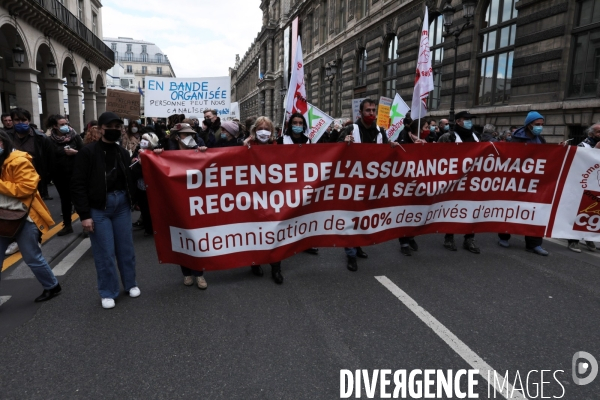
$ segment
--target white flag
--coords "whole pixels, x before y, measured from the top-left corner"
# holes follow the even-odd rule
[[[302,51],[301,39],[299,36],[298,39],[296,49],[296,54],[293,61],[291,77],[286,97],[285,112],[285,123],[289,120],[290,115],[296,112],[300,112],[307,120],[308,116],[308,106],[306,98],[306,91],[304,79],[304,69]]]
[[[317,143],[317,142],[334,120],[333,118],[316,107],[309,103],[307,103],[308,107],[307,119],[308,129],[308,137],[311,141],[311,143]]]
[[[390,109],[390,126],[386,133],[389,141],[396,141],[400,133],[404,127],[404,120],[405,116],[409,110],[408,106],[403,100],[400,95],[396,93],[393,103]]]
[[[426,6],[422,30],[418,57],[416,69],[415,82],[411,108],[411,118],[416,119],[424,117],[427,113],[427,99],[430,91],[434,90],[433,76],[433,72],[431,64],[431,58],[428,34],[429,23],[428,20],[428,10]]]

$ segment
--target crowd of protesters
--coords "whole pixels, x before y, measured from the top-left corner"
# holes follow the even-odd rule
[[[125,125],[123,119],[111,112],[104,112],[98,120],[89,121],[81,134],[74,131],[64,115],[49,116],[44,133],[31,123],[31,114],[26,110],[17,108],[2,116],[3,129],[0,133],[0,159],[2,166],[0,185],[0,208],[29,210],[28,221],[15,238],[0,238],[0,250],[10,255],[21,248],[24,258],[44,288],[44,292],[35,301],[46,301],[60,293],[61,288],[39,249],[41,235],[54,223],[43,201],[52,199],[48,194],[47,184],[54,183],[60,198],[63,224],[58,236],[73,234],[72,213],[78,212],[85,236],[90,238],[97,275],[97,282],[102,308],[113,308],[122,285],[131,298],[142,294],[136,282],[135,258],[132,228],[144,228],[144,236],[154,235],[148,197],[141,165],[140,153],[196,149],[201,152],[214,148],[249,145],[310,144],[307,122],[301,113],[292,114],[285,128],[277,128],[268,117],[249,118],[242,123],[238,120],[222,121],[215,110],[206,110],[202,117],[176,114],[165,120],[152,119],[147,125],[136,119]],[[412,120],[409,113],[404,120],[404,127],[396,139],[389,142],[385,130],[376,125],[377,104],[369,98],[361,101],[358,120],[335,120],[316,144],[342,142],[350,144],[373,143],[394,147],[398,145],[458,142],[504,142],[546,144],[542,135],[545,117],[536,111],[529,112],[522,127],[512,126],[503,132],[490,123],[480,127],[472,124],[475,116],[466,111],[456,113],[454,126],[448,118],[437,119],[425,118]],[[184,285],[206,289],[208,285],[201,268],[180,265]],[[600,121],[587,129],[587,137],[578,146],[600,149]],[[359,247],[345,248],[349,271],[358,271],[357,258],[368,258],[367,253]],[[526,250],[541,256],[548,256],[541,237],[525,237]],[[410,256],[419,248],[415,237],[399,238],[401,255]],[[277,285],[283,283],[282,261],[271,263],[271,277]],[[480,254],[474,234],[466,234],[462,247],[473,254]],[[457,251],[453,233],[445,233],[443,247],[451,251]],[[498,246],[509,247],[510,233],[498,234]],[[568,240],[568,249],[581,253],[578,240]],[[264,274],[261,265],[252,265],[251,272],[259,277]],[[140,210],[140,218],[132,224],[131,213],[135,206]],[[595,251],[595,243],[586,241],[589,251]],[[310,248],[305,251],[318,256],[318,248]],[[15,164],[27,173],[15,174]]]

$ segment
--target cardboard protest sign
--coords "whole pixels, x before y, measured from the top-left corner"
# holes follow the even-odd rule
[[[140,116],[140,94],[136,92],[131,92],[120,90],[115,90],[109,89],[107,92],[107,96],[106,111],[110,111],[115,113],[121,117],[121,118],[137,120]]]
[[[379,101],[377,119],[377,125],[387,130],[390,124],[390,109],[392,105],[393,99],[381,96]]]

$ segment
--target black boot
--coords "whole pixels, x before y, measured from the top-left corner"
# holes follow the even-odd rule
[[[252,265],[251,267],[252,273],[256,276],[262,277],[264,274],[261,266],[259,265]]]
[[[357,254],[356,252],[357,257],[362,258],[368,258],[368,257],[367,253],[363,251],[361,247],[357,247]]]
[[[73,233],[73,229],[71,225],[64,225],[62,229],[57,233],[57,236],[63,236],[68,234]]]
[[[278,263],[272,263],[271,266],[271,274],[274,281],[278,284],[282,284],[284,279],[281,273],[281,262],[276,262]]]
[[[34,300],[36,302],[41,302],[49,300],[56,296],[61,292],[61,288],[60,284],[56,284],[58,285],[53,288],[48,290],[44,289],[43,293]]]
[[[358,270],[357,259],[356,257],[347,256],[347,261],[348,259],[347,266],[348,270],[352,271],[354,272]]]

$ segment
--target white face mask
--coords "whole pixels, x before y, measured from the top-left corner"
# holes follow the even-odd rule
[[[145,149],[149,148],[149,141],[145,139],[142,139],[140,142],[140,147],[141,149]]]
[[[131,132],[135,134],[136,133],[138,132],[138,128],[134,127],[131,129]]]
[[[180,139],[183,144],[188,148],[195,147],[196,145],[195,141],[194,141],[192,136],[187,136],[186,138]]]
[[[271,135],[271,132],[267,130],[258,130],[256,133],[257,140],[262,143],[267,143]]]

